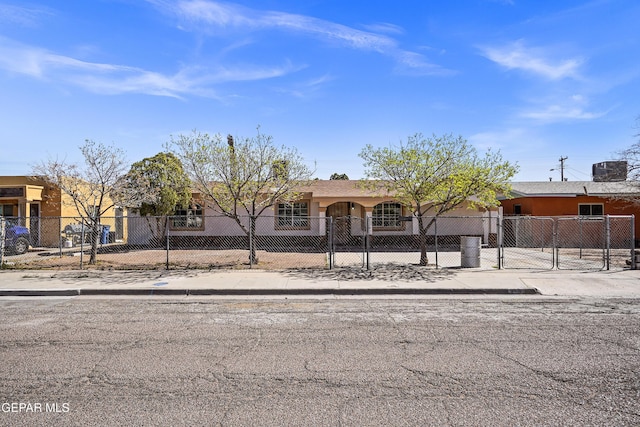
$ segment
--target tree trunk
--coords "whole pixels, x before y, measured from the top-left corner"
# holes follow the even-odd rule
[[[99,227],[98,221],[92,219],[90,226],[90,239],[91,249],[89,263],[91,265],[95,265],[97,262],[97,256],[98,244],[100,236]]]
[[[250,265],[256,265],[258,262],[256,247],[256,217],[252,215],[250,217],[250,223],[249,246],[249,253],[250,251],[249,259]]]
[[[427,233],[428,227],[424,225],[424,220],[421,214],[418,217],[419,231],[420,255],[420,259],[419,266],[428,266],[427,245]]]

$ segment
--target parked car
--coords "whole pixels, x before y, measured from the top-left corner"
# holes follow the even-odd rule
[[[8,224],[7,222],[5,230],[5,251],[12,254],[23,254],[27,252],[31,243],[30,233],[28,228],[23,226]]]

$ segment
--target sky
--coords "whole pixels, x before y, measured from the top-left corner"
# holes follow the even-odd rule
[[[397,146],[413,134],[462,136],[482,154],[490,149],[520,167],[514,181],[560,180],[560,158],[564,156],[564,178],[573,181],[591,180],[591,164],[617,158],[617,153],[640,140],[640,3],[636,0],[551,1],[543,0],[275,0],[222,2],[205,0],[0,0],[0,175],[29,175],[34,165],[52,158],[81,163],[80,147],[86,139],[121,148],[130,164],[161,152],[171,137],[196,131],[251,138],[258,132],[272,136],[276,144],[296,148],[318,177],[327,180],[332,173],[345,173],[352,179],[364,178],[365,168],[359,154],[365,146]]]

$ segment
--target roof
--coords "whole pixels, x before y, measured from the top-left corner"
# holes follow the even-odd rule
[[[640,185],[635,182],[626,181],[618,182],[569,181],[543,181],[539,182],[515,182],[511,183],[512,189],[512,197],[573,197],[585,195],[596,196],[632,195],[636,194],[640,195]]]
[[[302,191],[312,193],[314,198],[331,197],[379,197],[385,190],[374,191],[363,189],[360,184],[361,180],[315,180],[310,183],[310,185],[305,187]]]

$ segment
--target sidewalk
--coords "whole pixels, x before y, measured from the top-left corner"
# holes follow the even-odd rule
[[[0,296],[9,296],[150,295],[325,295],[530,295],[609,298],[640,298],[640,270],[610,271],[507,270],[459,269],[431,269],[403,267],[368,270],[356,269],[270,271],[266,270],[177,270],[163,271],[71,270],[67,271],[37,270],[0,270]]]

